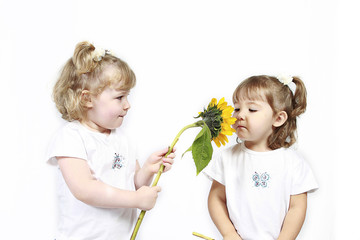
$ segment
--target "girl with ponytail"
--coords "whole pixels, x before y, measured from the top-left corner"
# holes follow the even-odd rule
[[[67,123],[60,128],[50,143],[47,155],[47,162],[57,167],[57,192],[59,208],[57,240],[81,240],[90,239],[95,240],[130,239],[131,233],[137,218],[137,209],[144,210],[149,210],[154,207],[160,187],[149,187],[154,174],[158,171],[160,164],[164,164],[166,170],[170,169],[175,157],[174,152],[164,158],[167,148],[154,153],[147,159],[141,168],[138,162],[136,148],[120,128],[130,108],[128,97],[130,91],[135,85],[135,75],[127,63],[113,55],[110,51],[98,48],[88,42],[80,42],[76,47],[73,55],[66,63],[53,89],[53,97],[57,108]]]
[[[233,117],[238,118],[233,127],[236,131],[238,144],[223,151],[215,161],[211,161],[205,172],[213,181],[208,200],[209,212],[215,224],[225,240],[234,239],[254,240],[259,239],[295,239],[300,231],[304,221],[307,207],[307,193],[318,189],[317,183],[310,168],[304,159],[291,147],[296,141],[297,117],[306,111],[306,87],[300,78],[288,76],[262,76],[253,76],[240,83],[234,91],[233,100],[235,109]]]

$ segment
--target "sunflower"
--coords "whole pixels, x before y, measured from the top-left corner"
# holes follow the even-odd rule
[[[201,117],[205,123],[206,123],[210,130],[212,139],[218,147],[225,145],[228,141],[227,135],[230,136],[236,131],[230,126],[235,123],[236,119],[232,117],[232,113],[234,109],[233,107],[229,105],[225,102],[224,98],[221,98],[218,103],[216,98],[213,98],[206,109],[198,114],[200,115],[195,118]]]
[[[217,146],[225,145],[228,140],[227,135],[232,135],[235,130],[231,128],[231,125],[235,123],[236,118],[231,117],[234,107],[228,106],[223,97],[218,103],[214,97],[203,112],[199,112],[199,114],[196,118],[200,117],[203,119],[194,123],[187,125],[181,129],[169,147],[166,157],[171,153],[173,148],[179,139],[182,133],[189,128],[199,127],[203,128],[196,137],[193,143],[183,155],[187,152],[191,151],[196,167],[197,175],[206,167],[212,158],[213,149],[210,141],[214,141]],[[131,237],[131,240],[135,240],[146,211],[142,210],[139,216]],[[153,182],[152,186],[156,186],[164,169],[164,165],[162,164]]]

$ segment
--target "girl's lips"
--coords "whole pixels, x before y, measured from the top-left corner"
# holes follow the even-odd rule
[[[124,117],[128,114],[126,113],[125,114],[121,114],[117,117]]]

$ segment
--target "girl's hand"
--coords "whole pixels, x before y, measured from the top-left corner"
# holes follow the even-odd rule
[[[147,211],[153,208],[156,202],[158,196],[158,192],[162,191],[160,190],[162,189],[158,186],[152,187],[145,186],[143,186],[137,190],[136,193],[137,196],[136,197],[138,204],[137,204],[139,209]]]
[[[138,162],[137,163],[137,168],[134,179],[136,189],[138,189],[142,186],[146,185],[150,185],[151,182],[155,173],[157,173],[162,163],[166,167],[164,168],[164,172],[168,171],[173,163],[174,162],[175,154],[174,155],[175,150],[173,149],[172,153],[169,154],[166,158],[164,157],[168,151],[167,147],[166,149],[161,150],[154,153],[150,155],[150,156],[144,164],[142,168],[140,168],[140,166]]]
[[[150,156],[144,164],[143,168],[150,172],[152,174],[153,174],[157,173],[159,169],[161,164],[162,164],[165,166],[164,171],[165,172],[171,169],[172,164],[174,163],[175,153],[173,153],[177,150],[173,149],[173,150],[166,158],[164,157],[168,151],[168,148],[155,152],[152,154]]]

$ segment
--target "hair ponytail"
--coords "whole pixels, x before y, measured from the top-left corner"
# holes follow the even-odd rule
[[[296,142],[297,138],[296,129],[297,131],[297,117],[302,114],[306,111],[307,101],[306,99],[307,93],[305,86],[302,80],[298,77],[293,77],[292,82],[296,85],[296,89],[294,93],[290,90],[289,86],[283,85],[283,89],[282,93],[284,100],[282,104],[281,101],[278,101],[278,107],[276,107],[275,112],[280,111],[284,111],[288,114],[288,118],[283,125],[275,129],[273,133],[270,136],[268,140],[269,147],[272,149],[276,149],[282,147],[288,148]]]
[[[72,59],[78,75],[91,72],[97,67],[98,63],[97,61],[94,61],[93,57],[95,49],[95,47],[90,43],[85,41],[77,44]]]
[[[53,98],[57,108],[62,115],[62,118],[68,121],[79,120],[83,120],[86,110],[85,104],[82,100],[82,90],[86,89],[87,81],[88,76],[85,75],[88,73],[94,72],[98,64],[98,63],[93,60],[93,54],[95,47],[90,43],[85,41],[77,44],[75,48],[73,56],[67,62],[63,68],[59,78],[54,87],[53,92]]]
[[[300,78],[296,77],[293,77],[293,81],[296,85],[296,90],[292,100],[293,104],[293,109],[291,112],[291,117],[296,117],[302,114],[306,111],[307,101],[306,96],[307,98],[307,92],[305,86],[303,82]]]

